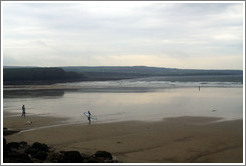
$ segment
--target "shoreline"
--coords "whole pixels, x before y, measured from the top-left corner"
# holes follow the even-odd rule
[[[88,125],[88,122],[76,121],[71,120],[70,118],[58,117],[47,115],[34,114],[28,115],[24,118],[20,116],[15,113],[5,112],[3,115],[5,123],[6,124],[11,127],[5,127],[11,130],[13,130],[21,132],[25,132],[42,129],[66,126],[79,125]],[[193,119],[191,124],[196,125],[205,125],[222,122],[239,121],[243,119],[229,119],[220,117],[204,116],[174,116],[172,117],[168,117],[157,120],[128,120],[114,121],[98,122],[96,121],[92,122],[92,125],[114,124],[123,123],[149,123],[168,122],[174,121],[179,118],[179,122],[184,122],[189,119]],[[3,123],[3,128],[5,128],[4,124]]]
[[[5,113],[7,112],[3,113],[3,128],[7,128],[13,130],[22,131],[32,129],[32,128],[47,127],[55,125],[61,125],[65,123],[68,119],[68,118],[57,117],[45,115],[37,115],[33,114],[29,115],[27,113],[26,117],[21,117],[21,115],[19,115],[19,116],[14,113]]]
[[[105,82],[106,82],[128,81],[132,79],[124,79],[122,80],[114,80],[92,81],[87,81],[69,82],[65,82],[50,84],[18,84],[14,85],[10,84],[3,85],[3,91],[50,91],[79,91],[77,90],[93,91],[108,90],[122,90],[122,88],[126,88],[129,90],[134,90],[134,89],[138,91],[145,90],[165,89],[180,88],[196,88],[200,86],[204,88],[209,88],[213,87],[220,88],[218,87],[227,88],[225,87],[234,88],[242,88],[243,86],[242,82],[240,81],[202,81],[204,80],[196,81],[184,81],[172,80],[174,81],[169,80],[157,81],[160,82],[172,83],[161,86],[156,86],[154,85],[153,87],[149,86],[145,86],[141,87],[129,85],[130,86],[124,86],[122,87],[121,84],[116,84],[109,86],[103,86],[99,85],[100,87],[101,88],[96,87],[95,89],[94,84],[90,86],[90,83]],[[183,85],[188,83],[194,83],[196,84],[188,85]],[[228,84],[228,83],[232,83],[233,85]],[[178,84],[180,83],[184,84],[182,85]],[[73,84],[72,86],[68,84]]]
[[[44,143],[51,147],[56,151],[67,150],[76,150],[85,153],[92,154],[99,150],[104,150],[109,152],[121,162],[126,163],[239,163],[243,162],[243,120],[237,120],[216,122],[220,118],[202,117],[190,117],[167,118],[164,120],[155,122],[133,121],[93,124],[89,125],[85,124],[76,124],[58,125],[66,119],[61,118],[47,117],[34,117],[35,121],[29,126],[23,123],[23,119],[15,117],[3,117],[3,127],[18,129],[23,130],[20,124],[25,127],[42,127],[48,123],[54,125],[59,124],[56,126],[36,129],[5,136],[7,142],[14,142],[25,141],[29,143],[39,142]]]

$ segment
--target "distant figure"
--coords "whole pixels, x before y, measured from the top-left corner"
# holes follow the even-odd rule
[[[88,119],[90,125],[91,123],[91,114],[89,110],[88,112],[88,116],[89,114]]]
[[[25,105],[23,105],[22,108],[22,116],[20,117],[25,117]]]
[[[199,87],[199,92],[200,90],[200,85]]]

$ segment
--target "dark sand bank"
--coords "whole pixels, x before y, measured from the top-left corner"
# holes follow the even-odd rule
[[[83,124],[65,125],[22,132],[11,135],[5,137],[8,142],[17,141],[25,141],[31,144],[35,142],[41,142],[53,147],[56,151],[65,150],[76,150],[85,153],[92,154],[99,150],[104,150],[109,152],[116,157],[118,161],[126,163],[243,163],[243,120],[226,121],[218,122],[219,118],[193,117],[180,117],[178,118],[170,118],[157,122],[139,122],[135,121],[87,125]],[[64,120],[59,118],[33,117],[32,124],[26,124],[26,119],[18,117],[3,117],[3,127],[19,130],[35,127],[58,124]]]

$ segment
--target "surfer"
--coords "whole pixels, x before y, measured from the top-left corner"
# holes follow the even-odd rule
[[[22,116],[20,117],[25,117],[25,105],[23,105],[22,108]]]
[[[87,118],[89,122],[90,125],[91,123],[91,119],[96,120],[98,119],[93,115],[92,116],[89,110],[86,112],[84,112],[84,114]]]
[[[91,114],[89,110],[88,112],[88,119],[90,125],[91,123]]]

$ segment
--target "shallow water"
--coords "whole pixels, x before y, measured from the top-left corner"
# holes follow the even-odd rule
[[[197,116],[220,117],[226,120],[243,119],[243,89],[241,84],[224,82],[224,83],[207,82],[185,83],[178,82],[146,81],[139,80],[135,81],[127,80],[129,81],[86,82],[80,83],[67,83],[66,86],[77,87],[77,90],[57,90],[27,91],[10,91],[4,95],[3,102],[3,112],[15,113],[17,117],[21,115],[21,106],[25,104],[27,114],[47,115],[59,117],[68,117],[70,123],[88,123],[87,119],[82,112],[89,111],[98,118],[91,123],[98,123],[124,121],[134,120],[153,121],[161,120],[168,117],[191,116]],[[202,85],[200,92],[198,87]]]

